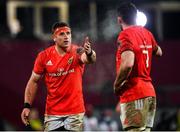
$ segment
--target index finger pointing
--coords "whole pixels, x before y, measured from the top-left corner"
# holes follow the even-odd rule
[[[85,38],[85,43],[88,43],[89,41],[89,37],[87,35]]]

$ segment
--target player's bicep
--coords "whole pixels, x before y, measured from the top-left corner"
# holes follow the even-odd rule
[[[123,51],[121,54],[121,62],[124,67],[133,67],[135,58],[134,52],[130,50],[125,50],[127,51]]]

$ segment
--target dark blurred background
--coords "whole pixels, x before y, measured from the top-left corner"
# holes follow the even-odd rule
[[[96,130],[105,130],[109,131],[114,130],[122,130],[119,118],[119,113],[115,110],[118,99],[113,93],[113,84],[115,77],[115,62],[116,40],[118,33],[120,30],[116,18],[116,7],[124,1],[122,0],[38,0],[0,0],[0,69],[1,67],[0,86],[1,90],[0,95],[0,130],[41,130],[40,127],[41,123],[35,121],[35,126],[30,129],[24,126],[21,121],[20,116],[23,105],[25,86],[31,74],[35,58],[38,52],[44,49],[52,44],[51,37],[51,27],[54,22],[61,21],[68,22],[72,29],[73,41],[81,45],[86,35],[90,37],[93,47],[97,53],[97,62],[94,64],[86,67],[83,83],[84,87],[84,98],[87,106],[93,107],[90,111],[91,115],[97,120],[97,126]],[[168,0],[134,0],[133,2],[138,8],[146,14],[147,18],[147,23],[145,27],[153,33],[163,51],[163,57],[159,58],[153,58],[152,71],[152,75],[153,83],[156,89],[157,95],[158,107],[153,130],[180,130],[180,69],[180,53],[180,1]],[[46,88],[42,81],[40,84],[38,92],[33,106],[37,111],[35,118],[39,118],[42,123],[46,96]],[[36,129],[38,125],[40,129]]]

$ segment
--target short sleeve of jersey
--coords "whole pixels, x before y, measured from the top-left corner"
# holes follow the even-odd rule
[[[40,52],[37,57],[35,61],[33,71],[38,74],[42,74],[44,72],[45,66],[44,61],[45,63],[45,52]]]
[[[120,45],[120,50],[121,48],[120,53],[121,53],[127,50],[129,50],[133,51],[133,45],[129,37],[128,38],[128,34],[122,32],[119,36],[118,38],[118,42]]]

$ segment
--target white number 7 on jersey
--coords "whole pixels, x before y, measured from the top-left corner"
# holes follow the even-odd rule
[[[150,67],[149,66],[149,57],[148,50],[142,50],[143,54],[147,55],[146,56],[146,68]]]

